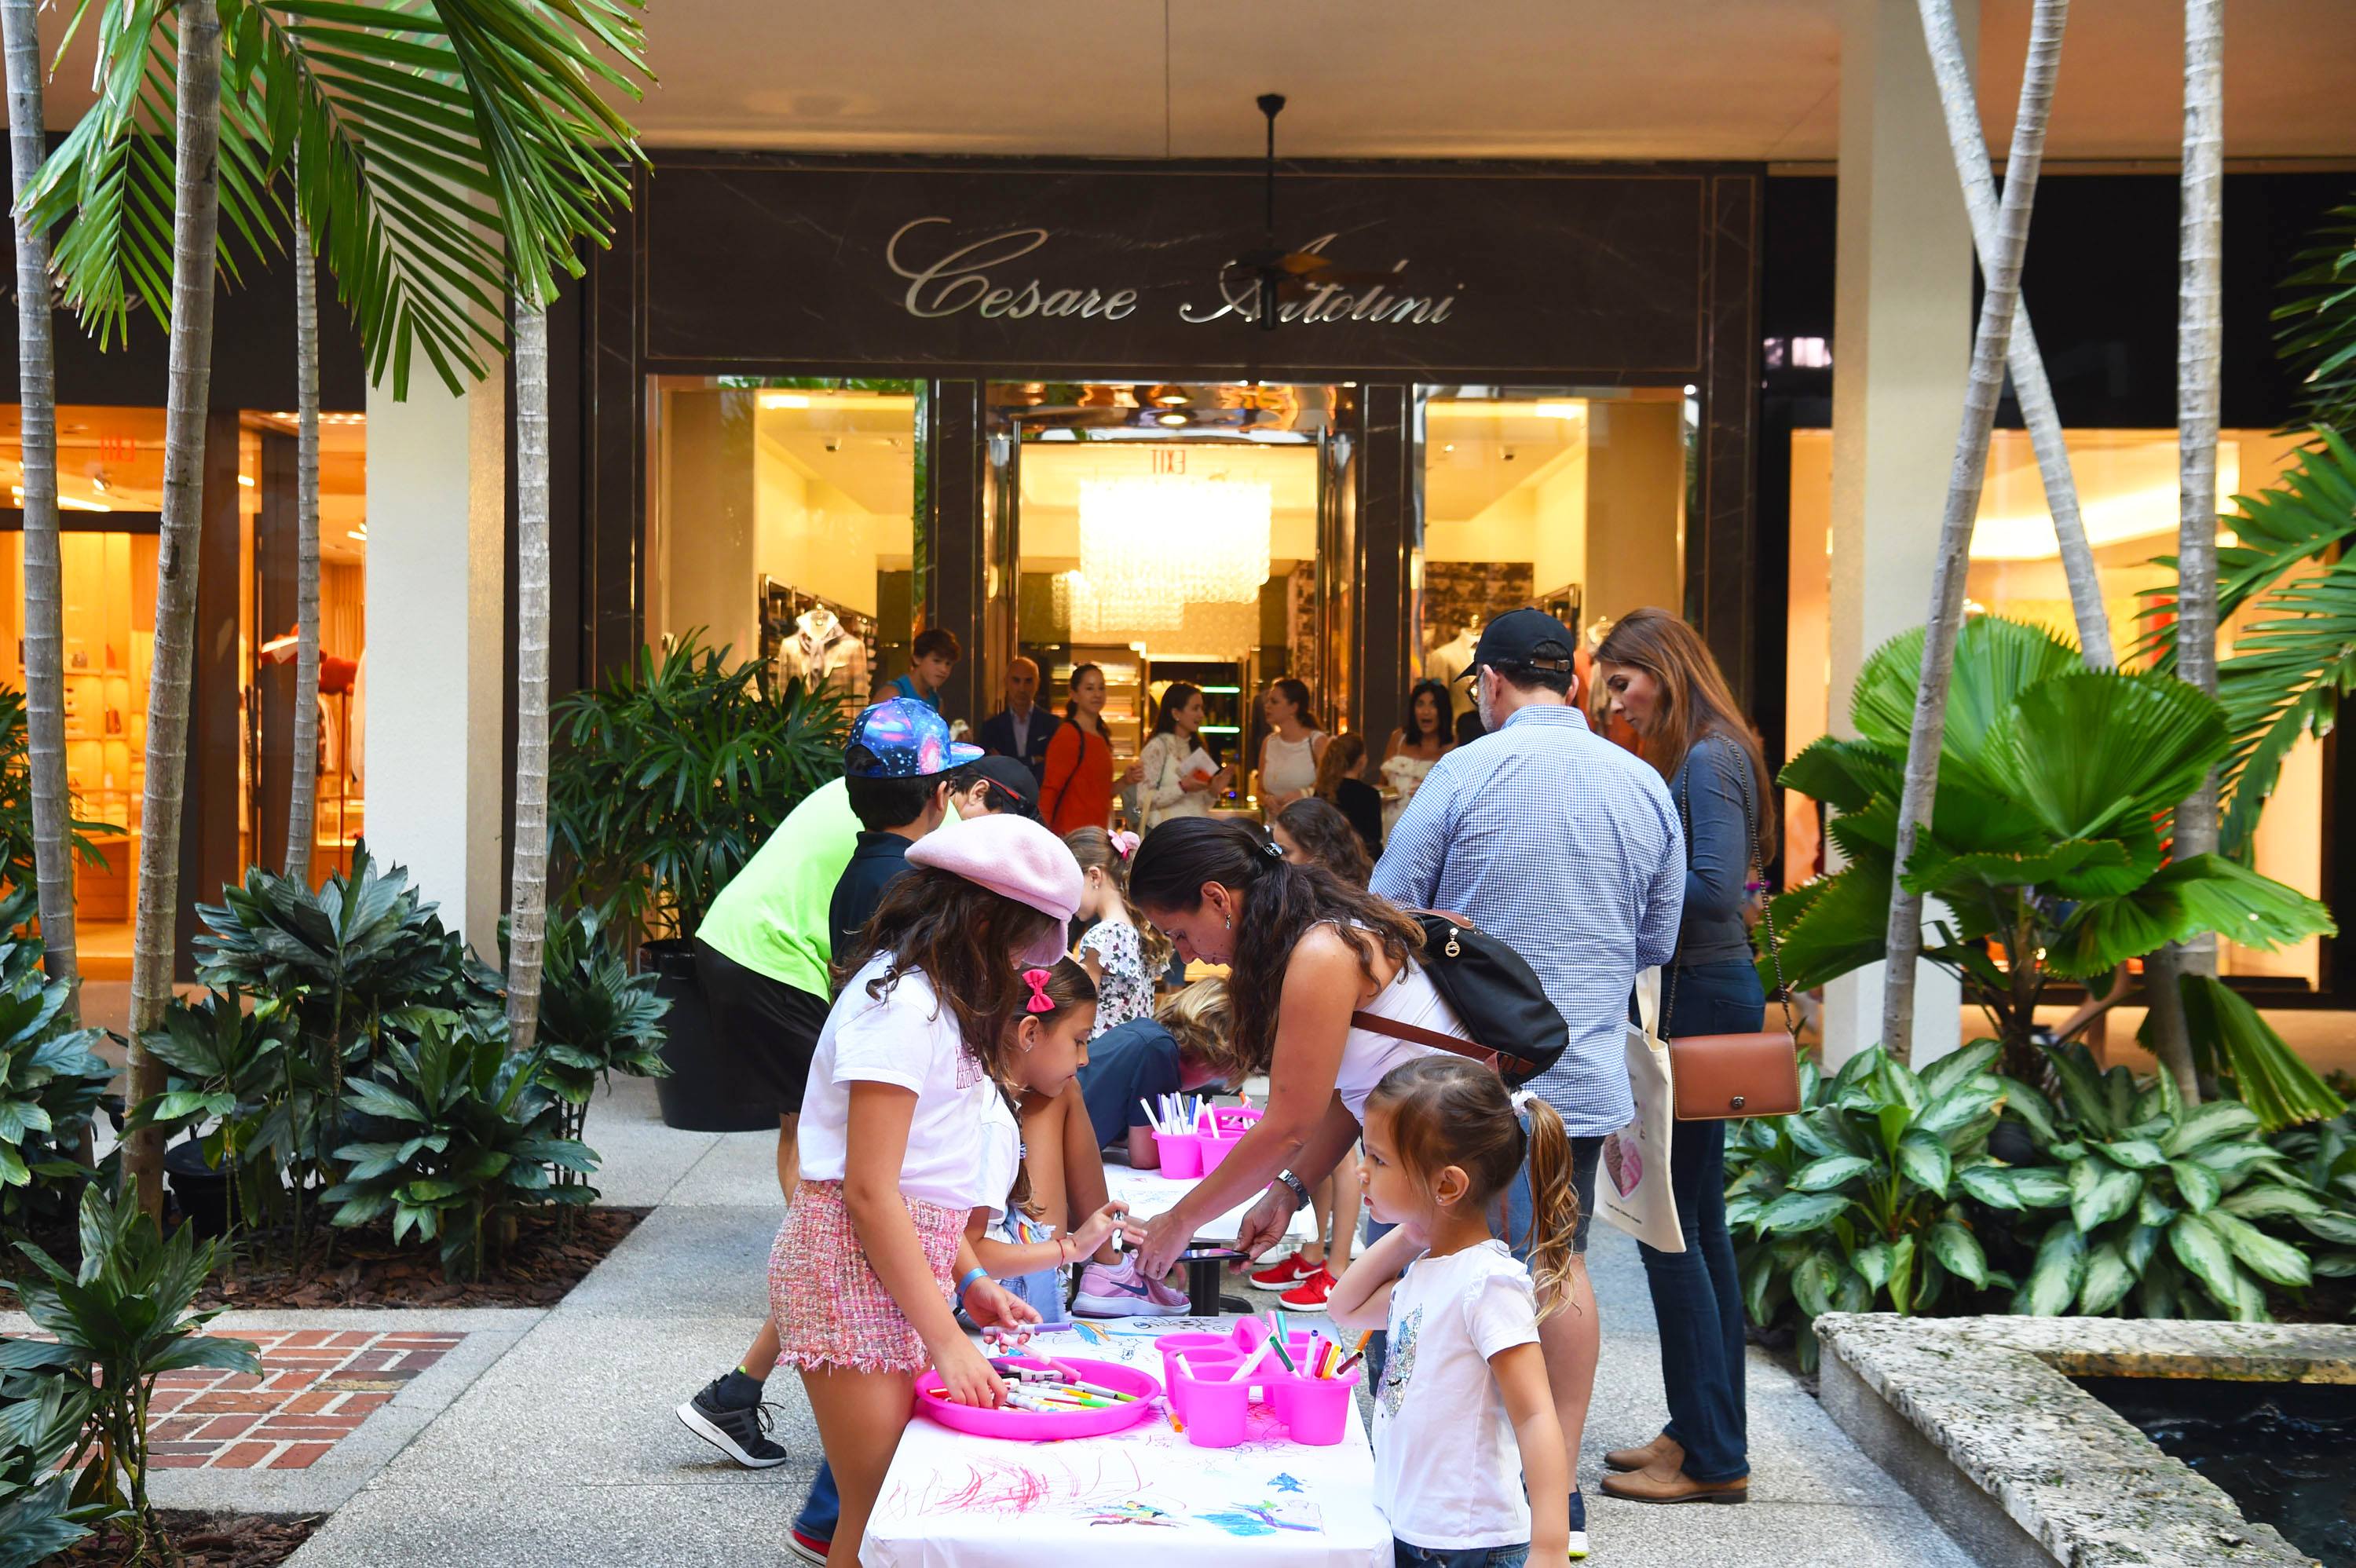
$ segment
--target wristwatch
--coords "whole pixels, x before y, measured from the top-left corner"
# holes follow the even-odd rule
[[[1280,1171],[1275,1181],[1289,1189],[1296,1200],[1296,1210],[1311,1207],[1311,1194],[1308,1187],[1298,1176],[1289,1169]]]

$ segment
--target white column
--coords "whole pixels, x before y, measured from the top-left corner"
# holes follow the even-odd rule
[[[504,570],[506,428],[504,383],[496,366],[492,379],[454,399],[425,366],[417,368],[405,402],[372,388],[368,398],[367,591],[369,622],[365,795],[369,847],[379,864],[403,864],[424,898],[487,959],[495,959],[506,859],[503,834]]]
[[[1938,528],[1965,392],[1972,328],[1972,238],[1914,0],[1844,0],[1841,73],[1833,420],[1830,709],[1834,733],[1849,735],[1849,696],[1864,659],[1890,637],[1926,622]],[[1878,964],[1832,983],[1826,993],[1825,1061],[1833,1066],[1879,1040],[1884,968]],[[1948,976],[1925,963],[1917,976],[1914,1061],[1919,1065],[1954,1050],[1958,1041],[1959,990]],[[1961,34],[1970,49],[1978,34],[1976,0],[1956,0]]]

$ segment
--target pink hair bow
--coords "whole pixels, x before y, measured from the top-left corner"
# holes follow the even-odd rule
[[[1111,843],[1117,853],[1124,861],[1131,858],[1141,845],[1141,838],[1136,833],[1125,829],[1110,834]]]
[[[1033,968],[1023,971],[1022,977],[1030,987],[1031,996],[1024,1005],[1026,1013],[1035,1014],[1054,1011],[1056,1005],[1047,993],[1046,987],[1052,973],[1046,968]]]

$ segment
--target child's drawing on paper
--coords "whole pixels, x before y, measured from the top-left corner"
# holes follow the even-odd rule
[[[1237,1537],[1270,1536],[1280,1531],[1323,1533],[1322,1512],[1313,1503],[1269,1500],[1234,1503],[1227,1509],[1196,1514],[1196,1518]]]
[[[1021,1519],[1043,1513],[1068,1513],[1091,1518],[1140,1501],[1151,1489],[1140,1470],[1136,1451],[1115,1447],[1024,1445],[1016,1457],[958,1462],[930,1473],[916,1473],[890,1489],[879,1502],[879,1513],[887,1518],[912,1518],[945,1512]],[[1155,1499],[1164,1512],[1174,1511],[1174,1505]]]
[[[1288,1473],[1280,1473],[1272,1478],[1269,1484],[1279,1493],[1299,1493],[1303,1490],[1302,1482]]]
[[[1171,1511],[1141,1499],[1130,1499],[1105,1507],[1089,1509],[1088,1522],[1092,1525],[1118,1525],[1130,1524],[1177,1529],[1182,1521]]]

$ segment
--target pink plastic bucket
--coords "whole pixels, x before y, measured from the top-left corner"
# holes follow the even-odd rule
[[[1259,1108],[1234,1107],[1215,1107],[1213,1111],[1214,1126],[1220,1135],[1235,1138],[1262,1117],[1264,1112]]]
[[[1237,1147],[1237,1139],[1231,1137],[1200,1137],[1195,1140],[1198,1146],[1198,1156],[1200,1173],[1205,1175],[1217,1168],[1227,1155]]]
[[[1286,1380],[1290,1389],[1276,1395],[1277,1413],[1286,1423],[1293,1441],[1309,1445],[1333,1445],[1341,1442],[1347,1429],[1349,1408],[1361,1375],[1355,1368],[1340,1377],[1323,1379],[1294,1377]]]
[[[1249,1405],[1249,1386],[1240,1382],[1204,1380],[1192,1375],[1185,1361],[1173,1361],[1173,1392],[1179,1404],[1179,1413],[1189,1441],[1198,1446],[1220,1448],[1236,1446],[1244,1439]],[[1206,1364],[1200,1370],[1212,1371]],[[1187,1360],[1202,1360],[1197,1356]]]
[[[1174,1179],[1194,1179],[1204,1174],[1203,1141],[1196,1134],[1169,1135],[1157,1133],[1153,1136],[1161,1157],[1161,1171],[1163,1176]]]

